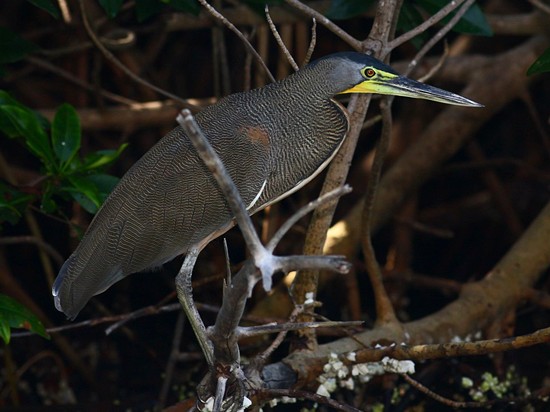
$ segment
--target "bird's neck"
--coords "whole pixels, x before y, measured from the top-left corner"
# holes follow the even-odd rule
[[[318,66],[315,65],[311,66],[307,66],[279,81],[273,84],[274,87],[277,87],[282,89],[289,93],[294,93],[299,90],[301,99],[305,99],[311,102],[319,101],[323,100],[327,101],[339,92],[339,90],[335,90],[332,82],[328,81],[324,75],[324,72]]]

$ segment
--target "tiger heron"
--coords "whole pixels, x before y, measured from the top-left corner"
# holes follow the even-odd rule
[[[332,98],[342,93],[372,93],[426,99],[448,104],[479,107],[478,103],[452,93],[400,76],[390,67],[370,56],[353,52],[344,52],[323,57],[284,79],[255,90],[229,95],[196,115],[196,121],[223,162],[240,193],[248,211],[252,214],[298,190],[314,178],[332,159],[345,138],[349,123],[347,111]],[[91,298],[130,274],[157,267],[190,250],[198,250],[231,227],[232,214],[214,179],[197,154],[190,141],[180,127],[176,127],[148,151],[122,178],[92,221],[81,242],[62,267],[52,289],[57,309],[73,320]]]

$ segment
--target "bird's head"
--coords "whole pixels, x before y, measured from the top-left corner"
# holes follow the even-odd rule
[[[475,107],[483,107],[480,104],[456,94],[410,79],[395,72],[391,67],[372,57],[364,54],[352,52],[332,54],[317,61],[329,65],[332,69],[331,80],[339,89],[337,94],[354,93],[371,93],[431,100],[437,102],[455,105]]]

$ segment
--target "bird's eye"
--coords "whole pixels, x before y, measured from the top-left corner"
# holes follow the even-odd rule
[[[365,74],[367,78],[372,78],[376,73],[374,69],[370,68],[366,70],[365,69]]]

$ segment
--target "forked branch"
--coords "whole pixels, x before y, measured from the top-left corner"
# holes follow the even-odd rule
[[[277,257],[272,254],[273,248],[291,225],[285,225],[276,235],[274,241],[269,243],[269,247],[265,248],[261,243],[244,204],[236,187],[220,159],[200,129],[189,110],[183,110],[177,120],[191,141],[197,152],[216,180],[229,205],[242,232],[248,248],[251,252],[252,258],[246,262],[238,274],[231,279],[231,283],[224,288],[223,303],[214,326],[206,330],[191,298],[190,283],[191,271],[181,271],[177,278],[178,295],[188,315],[211,368],[210,373],[217,386],[214,406],[221,407],[227,380],[236,381],[239,386],[243,387],[238,340],[245,331],[238,328],[242,317],[247,299],[256,283],[261,279],[267,291],[271,286],[271,276],[275,273],[303,269],[330,270],[347,274],[351,265],[340,256],[299,256]],[[316,202],[312,202],[297,212],[290,221],[294,222],[320,204],[335,200],[341,195],[350,191],[348,186],[327,194]],[[238,396],[231,402],[235,405],[242,405],[243,397]]]

